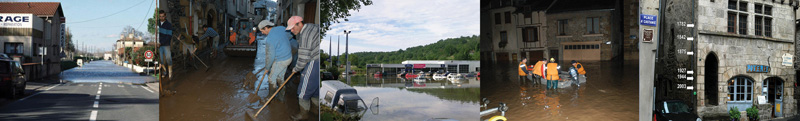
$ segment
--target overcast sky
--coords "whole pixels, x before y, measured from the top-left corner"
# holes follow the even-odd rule
[[[345,21],[332,25],[330,31],[329,29],[322,41],[321,48],[327,53],[330,41],[332,42],[333,52],[337,54],[336,49],[337,37],[341,36],[341,42],[340,53],[344,53],[345,49],[345,37],[343,30],[353,31],[350,35],[350,52],[377,51],[394,51],[405,48],[433,43],[441,39],[477,35],[480,33],[479,24],[480,20],[479,1],[474,0],[373,0],[373,5],[368,6],[364,6],[359,10],[351,10],[352,16],[348,17],[349,21]]]

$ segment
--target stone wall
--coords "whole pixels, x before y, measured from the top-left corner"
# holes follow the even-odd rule
[[[616,26],[613,21],[612,10],[592,10],[590,11],[579,11],[555,13],[547,13],[547,39],[548,37],[547,46],[550,47],[557,47],[560,51],[559,55],[563,55],[563,51],[560,42],[578,42],[601,41],[599,42],[611,41],[614,36],[620,36],[618,35],[614,35],[614,27]],[[587,17],[600,17],[599,34],[589,34],[586,27],[587,23]],[[601,58],[604,60],[608,60],[613,57],[611,45],[601,44],[602,53]],[[558,25],[558,21],[563,19],[567,19],[568,23],[566,28],[566,35],[559,35]]]

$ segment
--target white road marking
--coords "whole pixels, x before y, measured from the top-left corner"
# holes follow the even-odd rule
[[[94,99],[99,100],[100,95],[96,95],[96,98]]]
[[[55,85],[45,89],[44,90],[31,95],[26,97],[19,100],[17,101],[22,101],[29,98],[37,95],[41,93],[42,92],[49,90],[53,88],[61,85],[62,84],[57,84]]]
[[[97,93],[98,95],[101,94],[101,90],[98,90]]]
[[[88,120],[92,121],[96,121],[96,119],[98,111],[96,110],[92,110],[91,112],[90,119]]]
[[[149,87],[146,87],[142,86],[142,88],[152,93],[156,93],[151,90],[147,88]],[[134,85],[133,87],[135,87]]]
[[[99,106],[99,101],[94,101],[93,108],[98,108]]]

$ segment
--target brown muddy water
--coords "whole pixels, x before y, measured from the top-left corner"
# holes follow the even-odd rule
[[[620,120],[631,121],[638,120],[638,62],[582,62],[587,72],[586,77],[586,82],[579,87],[575,85],[565,88],[561,88],[554,90],[547,90],[545,84],[538,83],[530,81],[520,81],[515,64],[492,64],[492,66],[485,65],[482,72],[481,98],[486,98],[490,101],[487,107],[492,108],[497,107],[499,102],[506,103],[509,109],[504,116],[510,120],[613,120],[615,121]],[[487,119],[500,114],[499,112],[488,116],[481,117],[481,119]],[[564,64],[559,64],[562,66],[561,70],[567,70],[570,65]],[[486,108],[481,108],[481,110],[486,110]]]
[[[424,81],[417,81],[389,76],[384,77],[362,76],[353,76],[349,84],[357,90],[359,95],[368,105],[372,105],[372,100],[377,97],[380,105],[376,108],[372,108],[366,111],[361,119],[367,121],[390,121],[394,120],[403,121],[408,121],[413,120],[417,121],[441,118],[465,121],[478,120],[478,116],[480,89],[481,83],[476,77],[456,80],[451,80],[443,79],[439,80],[427,79]],[[343,83],[349,83],[344,78],[340,78]]]
[[[175,79],[163,81],[164,90],[174,91],[175,93],[160,97],[160,120],[186,120],[190,121],[201,120],[234,120],[241,121],[250,120],[247,115],[246,111],[251,110],[255,113],[267,100],[262,98],[261,103],[250,103],[248,97],[254,92],[251,87],[247,89],[243,87],[245,76],[252,71],[253,58],[228,57],[211,61],[204,61],[212,67],[207,73],[201,64],[199,69],[196,70],[191,68],[187,69],[182,73],[176,73]],[[269,120],[282,121],[291,120],[290,116],[296,114],[299,110],[296,93],[296,86],[299,81],[292,80],[284,86],[285,95],[285,103],[274,98],[259,116],[258,120]],[[316,114],[312,113],[309,120],[319,120]],[[312,110],[317,113],[318,106],[312,106]]]

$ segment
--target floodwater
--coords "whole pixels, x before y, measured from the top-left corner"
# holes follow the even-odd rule
[[[204,61],[212,67],[208,72],[201,64],[199,69],[188,68],[186,73],[177,73],[174,80],[163,81],[164,90],[169,90],[170,94],[160,97],[160,120],[250,120],[247,115],[246,111],[256,112],[266,101],[266,99],[261,100],[261,103],[251,103],[248,97],[253,93],[252,87],[243,88],[245,76],[253,70],[253,58],[228,57],[211,61]],[[285,93],[285,102],[280,101],[276,98],[272,100],[268,106],[259,114],[258,120],[281,120],[279,121],[291,120],[290,116],[296,114],[299,110],[296,93],[296,86],[299,81],[290,81],[284,89]],[[316,114],[311,113],[308,120],[318,120]],[[318,107],[312,106],[311,110],[316,112]],[[252,83],[253,79],[247,82]]]
[[[105,60],[98,61],[94,61],[85,64],[81,67],[77,67],[67,70],[63,71],[59,76],[64,80],[75,82],[109,82],[132,83],[139,84],[148,82],[152,82],[156,80],[156,78],[151,76],[142,76],[128,68],[115,64],[111,61]]]
[[[364,112],[361,120],[370,121],[383,120],[381,121],[394,120],[411,120],[446,119],[453,119],[465,121],[478,119],[479,100],[481,82],[475,77],[455,80],[449,80],[445,79],[441,80],[425,79],[424,81],[420,80],[412,80],[400,78],[393,76],[378,77],[368,76],[352,76],[349,84],[357,90],[358,94],[364,101],[368,105],[372,105],[373,99],[378,98],[379,102],[378,108],[372,108]],[[340,78],[342,82],[348,83],[344,78]]]
[[[582,62],[587,72],[586,77],[586,82],[578,86],[574,85],[564,88],[547,90],[545,84],[538,83],[530,81],[520,81],[517,70],[517,67],[511,64],[492,64],[495,66],[483,66],[491,68],[483,68],[481,77],[484,82],[481,86],[481,97],[489,100],[487,107],[492,108],[497,107],[500,102],[506,103],[509,109],[504,116],[510,120],[624,120],[628,121],[633,120],[638,120],[638,62]],[[487,119],[500,114],[499,112],[488,116],[481,117],[481,119]],[[567,70],[570,65],[565,64],[561,64],[563,70]],[[486,108],[481,108],[481,110],[486,110]]]

